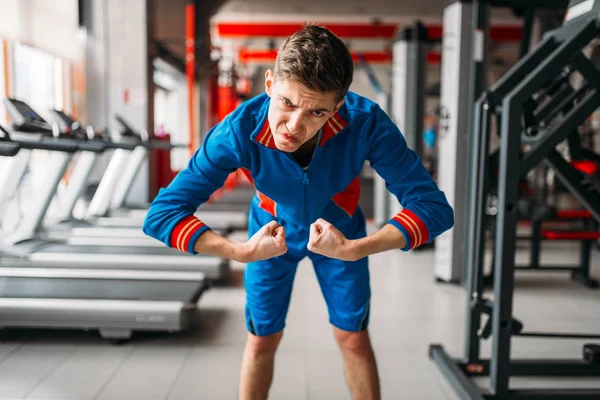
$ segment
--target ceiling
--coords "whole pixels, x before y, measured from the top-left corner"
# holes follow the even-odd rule
[[[213,24],[224,21],[249,22],[274,22],[305,21],[309,20],[323,22],[369,22],[374,20],[382,22],[413,22],[418,19],[426,23],[441,23],[446,0],[404,0],[400,1],[380,0],[326,0],[299,0],[293,1],[271,0],[199,0],[195,3],[200,7],[199,14],[205,17],[196,23],[205,25],[195,27],[208,29],[209,22]],[[190,0],[154,0],[156,8],[155,19],[155,35],[174,56],[183,62],[185,51],[185,9]],[[520,24],[521,20],[515,17],[511,10],[506,8],[493,8],[491,17],[492,23],[505,24]]]
[[[186,7],[190,2],[190,0],[153,0],[155,9],[154,16],[155,20],[154,31],[154,35],[155,41],[161,42],[161,49],[165,49],[174,57],[173,62],[183,65],[185,58],[186,13]],[[197,18],[195,28],[197,33],[206,32],[206,35],[200,35],[200,37],[207,35],[209,31],[210,17],[216,13],[221,5],[227,0],[196,0],[196,15],[203,18]],[[208,53],[209,43],[197,39],[196,46],[202,47],[201,51]],[[162,57],[168,59],[168,55]]]
[[[276,0],[228,0],[220,8],[214,17],[215,20],[225,20],[243,18],[273,20],[290,19],[308,17],[323,19],[338,19],[342,16],[346,21],[349,17],[355,19],[367,19],[371,18],[392,21],[413,20],[417,19],[441,21],[443,12],[446,2],[441,0],[421,0],[417,1],[411,0],[396,1],[384,0],[330,0],[326,1],[318,0],[286,1]],[[494,12],[493,19],[498,20],[516,22],[510,10],[497,8]]]

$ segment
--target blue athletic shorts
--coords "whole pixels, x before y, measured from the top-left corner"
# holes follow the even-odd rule
[[[265,336],[284,330],[296,269],[299,263],[306,255],[311,260],[329,313],[329,322],[334,326],[345,331],[357,332],[367,328],[369,321],[371,292],[367,257],[357,261],[349,262],[328,258],[311,252],[306,248],[309,237],[309,230],[280,220],[257,206],[257,202],[253,200],[249,211],[248,238],[273,219],[285,227],[288,252],[284,255],[267,260],[248,263],[245,269],[244,281],[246,293],[246,325],[249,332],[257,336]],[[365,218],[358,207],[352,220],[340,230],[349,240],[366,236]]]

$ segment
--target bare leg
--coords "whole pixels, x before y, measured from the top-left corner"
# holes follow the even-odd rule
[[[381,398],[378,373],[375,356],[372,348],[367,330],[359,332],[347,332],[334,327],[334,336],[342,352],[344,363],[344,369],[346,380],[352,394],[352,398],[356,400],[378,400]]]
[[[266,400],[273,379],[274,359],[275,353],[283,333],[281,332],[271,335],[258,337],[248,332],[247,340],[243,356],[240,378],[239,397],[240,400]]]

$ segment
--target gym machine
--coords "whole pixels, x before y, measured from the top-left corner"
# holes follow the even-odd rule
[[[172,145],[149,137],[135,131],[121,116],[117,115],[116,119],[123,128],[120,134],[120,141],[132,142],[136,145],[133,151],[125,149],[117,149],[112,156],[104,174],[88,208],[87,219],[94,222],[94,229],[76,227],[72,230],[73,244],[81,244],[86,243],[86,236],[93,240],[100,238],[108,239],[121,236],[133,238],[143,241],[148,238],[142,234],[140,228],[143,223],[147,210],[143,209],[126,209],[125,200],[134,182],[135,177],[147,155],[149,149],[171,149]],[[226,231],[243,230],[247,228],[247,212],[233,210],[223,211],[205,207],[197,212],[196,216],[214,229]],[[78,180],[73,179],[73,188],[67,193],[81,193],[94,165],[89,156],[79,160],[76,168]],[[77,196],[67,195],[59,215],[59,222],[73,222],[73,211]],[[60,126],[69,127],[72,132],[82,131],[80,123],[61,111],[51,110]],[[137,233],[132,233],[130,228],[135,228]]]
[[[97,329],[103,338],[118,343],[129,339],[134,331],[163,331],[172,332],[188,329],[193,322],[198,300],[209,286],[203,273],[173,273],[166,271],[160,274],[137,271],[116,270],[94,271],[86,269],[40,269],[1,267],[0,272],[0,330],[13,327],[28,328],[58,328]],[[36,140],[16,141],[3,127],[0,131],[0,156],[14,157],[23,150],[42,150],[71,153],[81,148],[82,144],[74,141],[40,137]],[[101,143],[88,143],[84,148],[91,145],[101,145]],[[0,252],[0,256],[7,256],[6,252]],[[15,254],[7,254],[12,258]]]
[[[202,255],[192,255],[166,247],[144,246],[117,246],[94,244],[72,245],[63,240],[47,239],[42,235],[37,235],[50,203],[56,193],[60,181],[64,175],[75,153],[82,150],[93,151],[102,151],[111,144],[103,141],[75,141],[59,136],[52,140],[74,143],[72,151],[52,152],[51,164],[42,185],[37,191],[34,202],[14,233],[3,240],[6,245],[10,246],[10,253],[22,255],[18,257],[8,257],[0,262],[0,266],[7,267],[89,269],[96,270],[99,274],[103,270],[112,270],[116,266],[128,270],[139,270],[161,274],[166,269],[173,272],[202,272],[210,279],[221,280],[227,277],[230,269],[228,259]],[[32,133],[36,130],[40,130],[39,121],[34,128],[26,123],[14,127],[21,128],[20,136],[29,141],[40,140],[51,133],[47,131],[40,133]],[[24,172],[6,171],[9,177],[15,178]],[[31,114],[31,110],[23,115]],[[97,243],[102,241],[96,238]],[[24,107],[23,103],[18,106]]]
[[[529,262],[516,264],[515,268],[519,271],[570,272],[573,280],[589,288],[598,288],[598,281],[589,276],[593,244],[600,237],[599,224],[587,209],[562,209],[550,203],[547,175],[547,170],[554,171],[547,166],[543,167],[544,174],[542,187],[529,187],[527,180],[523,179],[517,205],[517,221],[530,221],[531,234],[519,234],[516,240],[529,242]],[[523,106],[523,114],[527,116],[526,136],[522,139],[524,143],[536,144],[538,126],[550,126],[557,110],[562,114],[566,114],[574,104],[565,104],[565,99],[577,99],[583,92],[577,93],[569,81],[572,72],[568,67],[547,88],[536,93],[535,101]],[[592,187],[596,185],[600,190],[600,174],[598,174],[598,163],[600,156],[582,145],[579,129],[575,128],[568,136],[566,142],[571,165],[582,174]],[[578,264],[552,263],[541,262],[542,241],[574,241],[580,244]],[[493,183],[485,183],[491,190],[488,203],[492,203],[497,195],[497,180],[494,172],[496,168],[492,167],[494,171],[490,171],[486,175]],[[487,209],[494,212],[486,213],[488,232],[492,235],[496,223],[495,214],[498,207],[494,206]],[[495,253],[493,252],[491,274],[484,276],[484,283],[490,283],[493,279],[493,268]],[[497,160],[498,151],[490,159]],[[561,229],[555,229],[558,223]],[[561,202],[555,198],[555,203]]]
[[[534,11],[546,9],[566,9],[568,0],[533,0],[529,1],[517,0],[456,0],[444,8],[443,19],[442,61],[441,78],[440,112],[445,118],[443,126],[439,128],[437,184],[446,195],[455,213],[455,226],[436,238],[434,269],[435,280],[439,282],[466,284],[465,251],[467,244],[464,239],[469,220],[467,181],[465,178],[473,169],[468,158],[460,155],[469,154],[474,141],[468,139],[468,135],[472,130],[473,115],[472,106],[479,97],[485,87],[485,69],[488,63],[487,55],[490,7],[505,7],[523,10],[524,21],[520,52],[521,57],[528,51],[532,28]]]
[[[61,197],[62,206],[59,211],[57,219],[59,225],[65,228],[68,234],[66,238],[68,244],[79,245],[98,244],[120,246],[140,246],[163,247],[163,244],[143,234],[141,228],[146,211],[141,209],[127,210],[122,207],[122,203],[111,201],[110,196],[112,192],[127,193],[134,181],[135,173],[139,168],[144,158],[130,156],[136,162],[128,162],[126,158],[128,149],[117,149],[114,153],[95,193],[91,202],[96,205],[88,215],[97,213],[104,215],[109,212],[108,204],[120,204],[119,208],[109,213],[121,216],[102,217],[96,218],[88,216],[85,220],[77,219],[73,217],[76,200],[84,190],[96,158],[94,154],[80,154],[64,194]],[[207,223],[216,232],[225,235],[235,230],[245,229],[247,221],[246,213],[240,212],[210,211],[206,210],[197,211],[196,216]],[[72,135],[82,130],[79,122],[73,120],[62,111],[51,110],[64,130],[68,128]],[[135,147],[146,144],[126,123],[122,118],[118,117],[118,121],[123,121],[125,138],[127,142],[133,142]],[[126,172],[119,174],[124,163]],[[112,191],[112,187],[121,189]],[[53,226],[53,231],[58,227]]]
[[[515,265],[515,247],[517,236],[518,180],[543,161],[555,172],[557,177],[595,219],[600,222],[600,188],[590,184],[588,177],[557,152],[556,146],[562,142],[600,106],[600,73],[596,67],[581,51],[600,34],[600,2],[589,0],[570,0],[563,26],[545,34],[542,40],[490,89],[484,92],[476,103],[474,111],[473,164],[477,166],[469,180],[469,203],[473,224],[467,232],[468,291],[465,350],[464,359],[452,359],[440,344],[430,345],[430,356],[441,370],[461,399],[600,399],[600,389],[563,388],[559,389],[511,389],[509,381],[512,376],[579,377],[600,377],[600,345],[589,343],[583,346],[583,357],[575,359],[511,359],[511,339],[521,337],[600,339],[600,334],[579,333],[527,332],[523,323],[513,316],[513,300]],[[491,125],[495,114],[500,136],[497,218],[501,223],[496,224],[493,292],[494,300],[483,298],[483,257],[485,241],[486,173],[489,169],[488,151]],[[524,116],[524,106],[534,100],[536,93],[547,88],[554,78],[567,70],[579,73],[584,81],[572,96],[563,97],[552,113],[560,117],[551,126],[541,126],[540,107],[532,114]],[[485,359],[480,356],[480,341],[491,337],[493,341],[491,358]],[[490,377],[490,387],[485,389],[478,387],[471,378]],[[533,146],[523,154],[521,145],[526,142]],[[487,322],[480,331],[483,314],[490,315]]]
[[[241,196],[230,196],[226,204],[220,202],[224,207],[217,206],[205,203],[200,206],[197,217],[212,227],[219,229],[224,229],[223,224],[225,223],[229,224],[229,229],[238,230],[243,230],[247,229],[247,212],[251,199],[255,192],[254,187],[245,189],[245,193],[241,193]],[[109,215],[108,219],[120,217],[130,218],[134,221],[140,221],[144,219],[148,209],[129,209],[125,207],[126,196],[131,188],[135,174],[129,172],[129,175],[126,174],[120,179],[110,202],[106,204],[102,203],[102,207],[96,208],[90,203],[90,216],[97,217],[100,224],[104,224],[101,217]],[[125,120],[122,116],[117,115],[116,118],[119,123],[129,135],[136,136],[136,131]],[[141,163],[134,162],[134,165],[138,170]],[[133,171],[135,168],[126,167],[127,171]],[[154,138],[150,138],[150,142],[158,142]],[[161,142],[163,146],[166,144]]]

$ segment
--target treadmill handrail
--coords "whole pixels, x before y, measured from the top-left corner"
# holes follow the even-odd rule
[[[142,146],[143,145],[150,149],[163,150],[170,150],[174,148],[175,147],[183,147],[179,145],[174,145],[169,142],[157,140],[158,139],[153,138],[147,142],[142,143]]]
[[[109,149],[118,149],[129,150],[133,150],[140,145],[142,143],[122,142],[109,141],[102,139],[96,139],[94,140],[100,141],[105,144],[106,148]]]
[[[99,153],[103,152],[110,148],[107,142],[92,140],[79,140],[75,139],[74,141],[76,142],[79,150],[82,151],[89,151]]]
[[[20,148],[17,144],[0,140],[0,156],[5,157],[12,157],[16,155],[19,152]]]
[[[6,140],[2,140],[2,144],[6,144],[9,143],[21,149],[36,150],[41,150],[56,151],[72,153],[79,151],[90,151],[99,153],[103,152],[109,147],[106,142],[96,141],[86,141],[68,138],[69,139],[60,138],[32,136],[31,140],[12,139]]]
[[[43,138],[38,141],[14,140],[11,142],[17,144],[20,148],[24,149],[33,150],[43,150],[65,152],[69,153],[73,153],[79,151],[78,143],[69,139]]]
[[[8,131],[1,125],[0,126],[0,141],[10,141],[11,139],[11,137]]]

